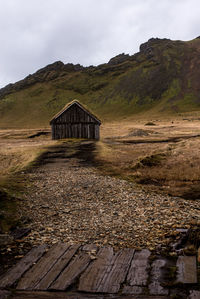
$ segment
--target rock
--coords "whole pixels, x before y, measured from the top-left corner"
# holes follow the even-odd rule
[[[63,72],[75,72],[84,69],[84,67],[79,64],[75,65],[71,64],[72,63],[66,64],[65,65],[62,61],[57,61],[53,63],[48,65],[43,68],[39,69],[38,71],[33,74],[31,74],[24,78],[24,79],[17,82],[13,84],[9,84],[5,86],[6,87],[0,89],[0,99],[9,94],[13,92],[15,92],[39,82],[43,82],[47,81],[52,80],[60,76],[62,76]]]
[[[108,64],[115,65],[119,64],[127,60],[129,60],[130,56],[131,55],[123,53],[121,54],[120,54],[114,57],[109,60]]]
[[[167,38],[162,39],[158,38],[150,38],[148,41],[140,45],[140,52],[144,52],[150,47],[156,44],[161,43],[164,41],[164,42],[166,41],[170,41],[170,39],[165,39]]]
[[[131,131],[128,135],[128,137],[135,136],[141,136],[139,137],[144,136],[148,136],[149,135],[149,131],[141,129],[135,129]]]
[[[189,295],[188,299],[200,299],[200,291],[195,290],[191,290]]]

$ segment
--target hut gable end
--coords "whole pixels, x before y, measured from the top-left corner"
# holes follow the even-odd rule
[[[88,113],[82,109],[81,108],[79,105],[73,104],[75,105],[70,106],[67,110],[63,111],[54,121],[56,123],[97,123],[97,121]]]
[[[99,119],[90,112],[76,100],[64,107],[60,112],[56,114],[50,122],[52,129],[52,139],[73,138],[99,139],[99,127],[101,123]]]

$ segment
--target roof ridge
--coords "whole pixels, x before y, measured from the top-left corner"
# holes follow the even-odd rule
[[[67,110],[74,104],[76,104],[87,113],[91,115],[94,119],[96,119],[97,122],[101,124],[101,121],[90,111],[82,104],[76,99],[73,100],[65,105],[58,113],[56,113],[50,121],[50,124],[61,115]]]

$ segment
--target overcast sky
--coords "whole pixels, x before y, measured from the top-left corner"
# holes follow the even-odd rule
[[[111,58],[123,52],[133,54],[139,51],[139,45],[152,37],[166,38],[184,40],[190,40],[200,35],[200,0],[0,0],[0,87],[17,81],[34,72],[40,68],[55,61],[60,60],[66,63],[79,63],[85,66],[92,65],[96,65],[107,62]]]

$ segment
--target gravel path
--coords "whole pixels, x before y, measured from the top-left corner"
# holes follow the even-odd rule
[[[63,146],[53,150],[43,157],[43,164],[26,174],[28,178],[32,183],[32,187],[24,195],[25,199],[21,204],[20,210],[23,215],[27,215],[31,220],[31,226],[32,232],[26,237],[33,245],[45,242],[51,244],[61,240],[65,242],[95,243],[101,245],[109,244],[117,248],[121,247],[148,248],[153,249],[158,246],[166,247],[171,241],[173,237],[178,239],[178,233],[175,228],[189,228],[192,223],[199,222],[199,216],[200,202],[147,193],[139,189],[133,184],[117,178],[101,175],[95,167],[91,165],[87,159],[93,154],[91,148],[92,143],[84,142],[84,150],[77,152],[73,145],[70,147]]]

